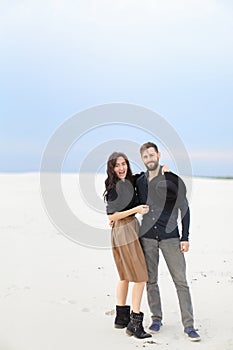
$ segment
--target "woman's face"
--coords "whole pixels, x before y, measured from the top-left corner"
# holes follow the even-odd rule
[[[116,161],[115,168],[114,166],[114,171],[118,178],[122,180],[126,178],[127,173],[128,169],[126,161],[123,157],[118,157]]]

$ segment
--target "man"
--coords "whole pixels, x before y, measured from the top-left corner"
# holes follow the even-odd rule
[[[152,141],[142,145],[140,149],[141,157],[143,162],[147,168],[147,172],[141,174],[136,181],[136,185],[140,203],[145,203],[149,205],[150,209],[148,214],[144,215],[140,229],[140,239],[146,260],[149,278],[147,285],[147,294],[149,306],[152,314],[152,323],[149,328],[152,333],[159,331],[162,324],[162,313],[160,295],[158,284],[158,276],[159,250],[161,250],[176,288],[180,307],[182,322],[184,327],[184,331],[192,341],[199,341],[200,337],[194,328],[193,311],[190,293],[186,278],[186,267],[184,255],[189,249],[189,229],[190,215],[188,203],[186,196],[186,190],[184,182],[178,176],[171,172],[162,173],[160,163],[159,165],[160,153],[156,145]],[[178,226],[178,215],[180,211],[182,222],[182,232],[180,237]]]

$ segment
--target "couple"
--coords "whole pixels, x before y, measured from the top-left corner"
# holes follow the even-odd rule
[[[105,182],[105,199],[107,203],[107,215],[112,224],[112,245],[113,255],[120,278],[117,288],[117,298],[115,328],[126,328],[126,333],[142,339],[151,337],[151,333],[158,332],[162,324],[162,312],[158,281],[159,248],[161,250],[176,288],[179,302],[184,331],[192,341],[197,341],[201,338],[194,328],[192,303],[186,277],[185,259],[183,253],[188,251],[189,247],[188,237],[190,216],[188,202],[186,196],[186,190],[184,182],[176,175],[169,171],[166,166],[161,167],[159,163],[160,153],[156,145],[150,141],[141,146],[140,150],[141,158],[147,169],[145,173],[133,175],[128,159],[124,153],[115,152],[109,157],[107,165],[107,178]],[[150,310],[152,314],[152,323],[149,328],[150,333],[146,333],[143,326],[143,314],[140,310],[142,295],[147,282],[147,294]],[[130,306],[126,304],[129,282],[134,282],[132,293],[132,309],[130,314]],[[182,234],[180,238],[177,219],[180,210],[182,221]],[[140,226],[136,217],[137,212],[143,216],[142,222]]]

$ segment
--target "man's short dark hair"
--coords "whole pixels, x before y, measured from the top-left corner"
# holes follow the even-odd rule
[[[152,142],[146,142],[148,143],[144,143],[140,148],[140,154],[142,155],[143,152],[147,149],[153,147],[155,150],[157,154],[159,152],[158,149],[157,145]]]

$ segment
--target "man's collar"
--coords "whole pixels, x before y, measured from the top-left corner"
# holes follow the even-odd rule
[[[158,175],[162,175],[162,167],[163,166],[159,165],[159,171],[157,175],[152,178],[152,179],[157,177]],[[145,173],[147,179],[147,181],[149,177],[149,173],[148,169]]]

